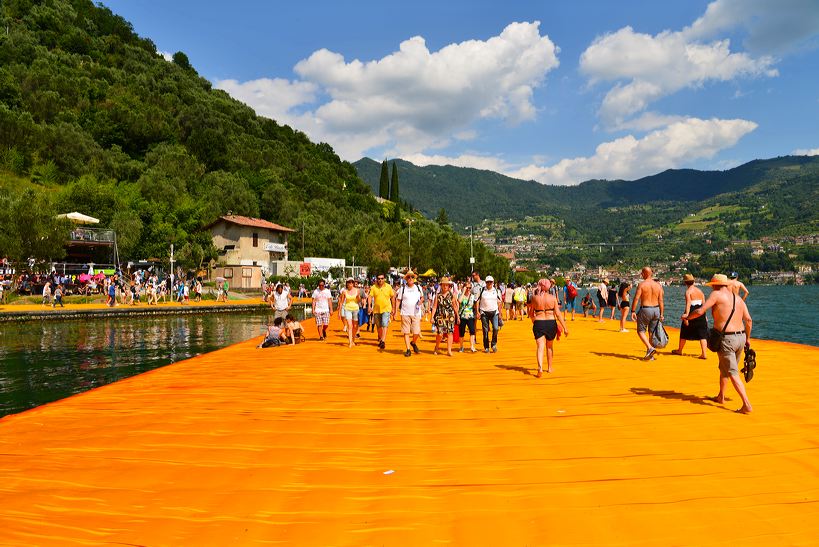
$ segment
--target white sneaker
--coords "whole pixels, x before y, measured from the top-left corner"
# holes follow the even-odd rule
[[[619,332],[624,333],[626,333],[631,332],[627,329],[620,329]]]

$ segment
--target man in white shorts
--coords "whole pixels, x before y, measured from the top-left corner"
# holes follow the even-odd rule
[[[316,288],[312,295],[312,312],[316,322],[319,336],[319,340],[325,340],[328,327],[329,327],[330,317],[333,312],[332,294],[330,290],[326,288],[325,281],[320,279],[317,290]]]
[[[419,353],[417,342],[421,332],[421,320],[424,300],[421,288],[415,284],[415,274],[412,272],[408,272],[405,277],[406,282],[405,286],[398,290],[397,301],[401,316],[401,330],[405,340],[406,351],[404,352],[405,357],[410,357],[413,351]]]

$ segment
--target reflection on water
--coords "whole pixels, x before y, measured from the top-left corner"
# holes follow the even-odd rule
[[[69,321],[23,322],[0,325],[0,416],[21,411],[210,351],[262,334],[267,320],[273,318],[264,313],[258,314],[213,314],[128,318],[96,319]]]

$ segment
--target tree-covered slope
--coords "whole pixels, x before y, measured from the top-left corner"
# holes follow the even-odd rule
[[[630,226],[660,226],[699,209],[701,204],[726,194],[734,195],[733,199],[746,199],[759,192],[776,195],[777,191],[796,181],[810,189],[819,186],[819,157],[788,157],[765,160],[756,160],[727,171],[670,170],[633,181],[590,180],[573,187],[543,185],[530,181],[517,180],[494,172],[453,166],[432,166],[420,167],[401,160],[397,161],[402,173],[402,198],[429,216],[434,216],[441,208],[445,208],[451,220],[461,225],[479,222],[485,218],[519,218],[545,214],[559,216],[578,232],[597,237],[610,237],[620,226],[616,209],[630,208]],[[806,214],[816,219],[817,215],[810,210],[801,210],[798,201],[779,208],[779,227],[790,220],[804,224]],[[376,163],[365,157],[354,164],[359,174],[371,187],[377,183]]]
[[[305,255],[356,258],[359,264],[384,265],[403,262],[406,250],[406,225],[384,220],[381,207],[351,165],[340,160],[329,145],[312,143],[304,133],[262,117],[197,75],[184,53],[178,52],[170,63],[159,55],[152,41],[137,36],[129,23],[106,8],[86,0],[3,0],[0,4],[0,146],[0,171],[32,181],[37,188],[27,191],[42,194],[56,211],[80,210],[117,229],[121,253],[126,258],[166,257],[169,243],[175,243],[183,263],[193,266],[214,255],[209,234],[201,228],[226,211],[265,218],[306,231]],[[465,244],[446,228],[430,223],[428,237],[446,240],[457,250]],[[0,256],[13,254],[9,241],[20,238],[8,229],[0,242]],[[445,256],[428,265],[445,270],[453,269]],[[6,196],[10,208],[25,197]],[[301,245],[291,245],[291,255],[301,256]]]

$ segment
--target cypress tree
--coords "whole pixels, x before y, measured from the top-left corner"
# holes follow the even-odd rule
[[[389,199],[390,190],[389,185],[389,170],[388,165],[386,159],[382,162],[381,169],[379,188],[379,197],[385,199]]]
[[[392,175],[390,189],[390,200],[398,203],[399,197],[399,179],[397,166],[395,160],[392,163]]]

